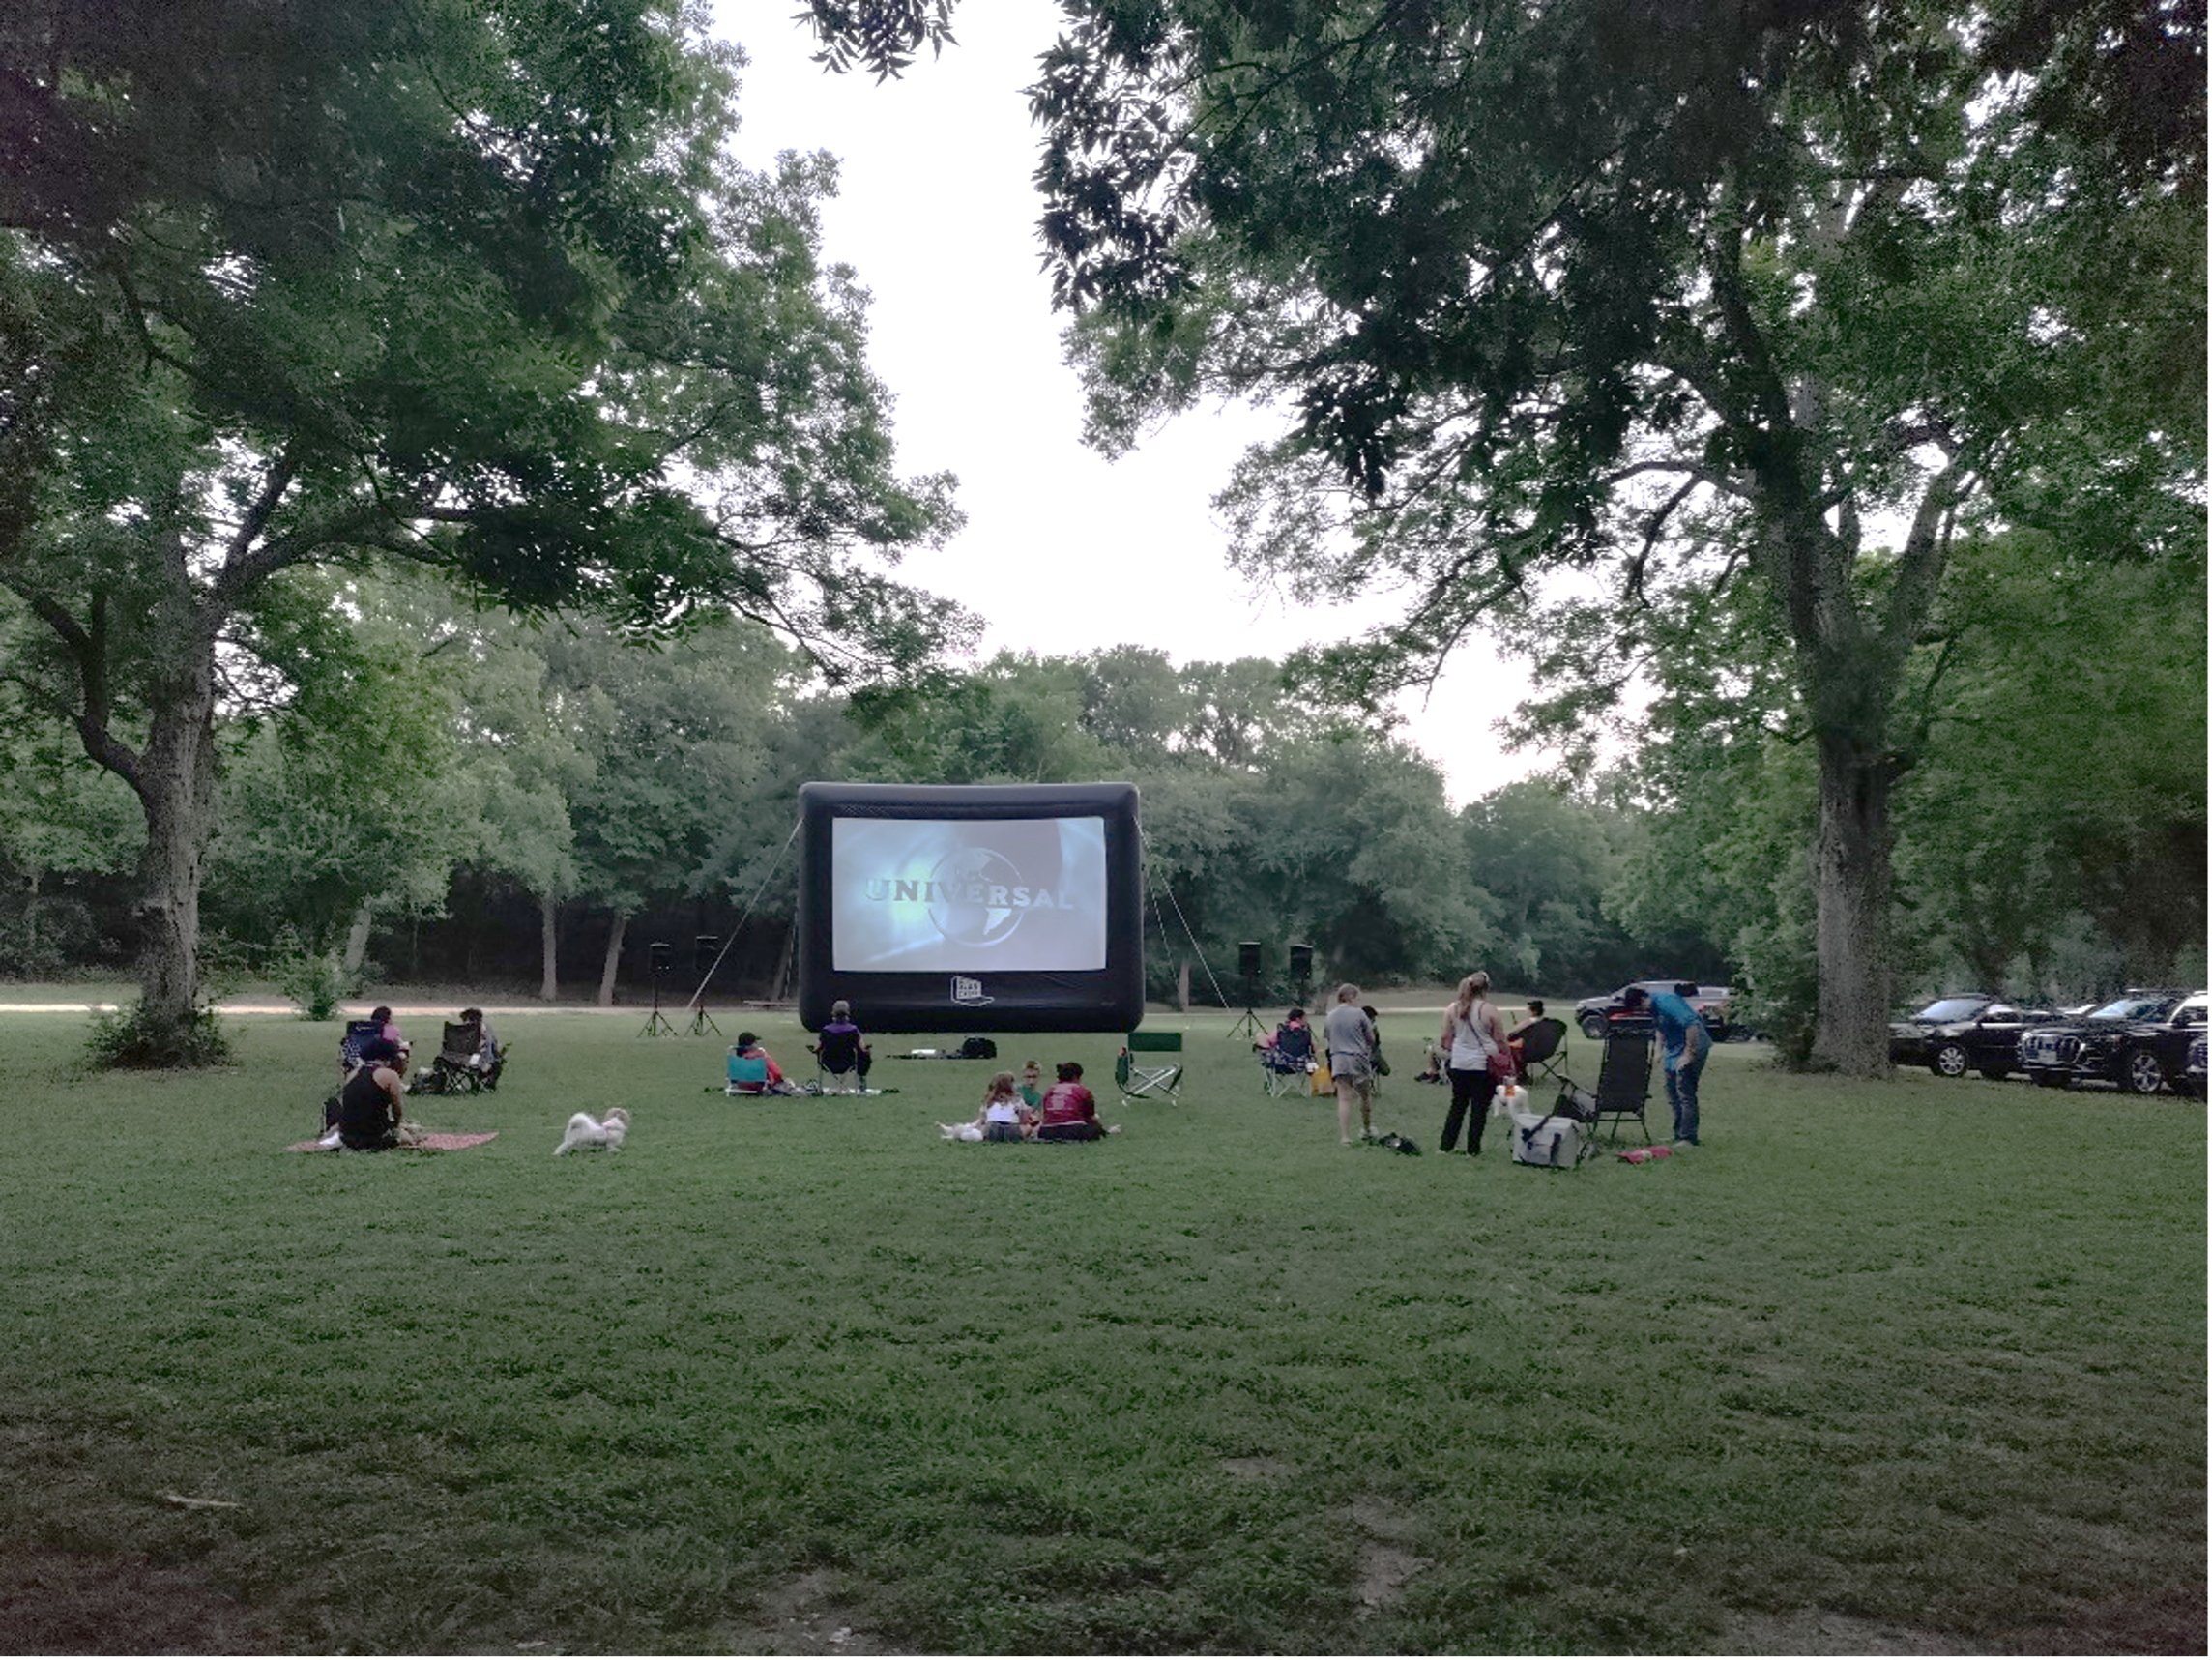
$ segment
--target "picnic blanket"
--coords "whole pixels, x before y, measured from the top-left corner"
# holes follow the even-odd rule
[[[482,1145],[496,1138],[498,1132],[467,1133],[446,1132],[424,1132],[412,1146],[412,1150],[448,1151],[467,1150]],[[344,1150],[338,1147],[327,1147],[319,1139],[291,1144],[286,1150],[297,1152],[307,1152]],[[409,1148],[397,1148],[389,1150],[409,1150]]]

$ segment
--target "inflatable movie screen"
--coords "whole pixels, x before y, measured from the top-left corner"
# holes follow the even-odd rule
[[[799,954],[800,1019],[818,1029],[836,1000],[847,1000],[864,1030],[888,1032],[1129,1031],[1143,1015],[1143,973],[1137,790],[1128,784],[955,787],[813,783],[801,788]]]

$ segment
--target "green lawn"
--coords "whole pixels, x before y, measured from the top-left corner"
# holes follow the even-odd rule
[[[1007,1061],[1081,1059],[1125,1133],[1095,1147],[947,1145],[934,1121],[972,1114],[987,1066],[880,1061],[894,1094],[860,1102],[724,1100],[717,1042],[635,1038],[635,1012],[512,1017],[513,1067],[497,1096],[419,1103],[432,1127],[502,1132],[463,1154],[292,1155],[332,1082],[335,1026],[240,1018],[238,1068],[196,1078],[93,1078],[76,1069],[82,1016],[0,1015],[0,1205],[8,1263],[0,1365],[0,1649],[504,1651],[2194,1651],[2205,1643],[2205,1111],[1916,1075],[1872,1088],[1773,1074],[1758,1050],[1723,1046],[1705,1077],[1705,1146],[1660,1165],[1547,1173],[1436,1154],[1444,1095],[1400,1074],[1376,1119],[1433,1149],[1419,1159],[1340,1147],[1324,1102],[1268,1103],[1224,1015],[1192,1019],[1186,1101],[1113,1103],[1110,1037],[1007,1041]],[[568,1112],[623,1103],[636,1119],[622,1154],[550,1158]],[[788,1019],[750,1017],[785,1063],[805,1058]]]

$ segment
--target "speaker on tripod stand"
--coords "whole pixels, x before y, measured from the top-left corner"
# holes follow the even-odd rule
[[[1309,944],[1293,943],[1288,946],[1289,972],[1300,1005],[1307,1001],[1313,969],[1314,949]]]
[[[652,1011],[646,1024],[639,1033],[639,1036],[678,1035],[678,1029],[661,1014],[661,997],[663,983],[673,967],[673,949],[666,942],[654,942],[649,945],[649,966],[654,991]]]
[[[1240,1034],[1249,1038],[1256,1038],[1262,1025],[1253,1005],[1256,1002],[1256,984],[1261,966],[1261,944],[1255,940],[1238,943],[1238,964],[1244,982],[1246,1005],[1243,1014],[1232,1028],[1229,1034],[1234,1037]]]
[[[699,977],[699,1002],[689,1028],[689,1035],[701,1036],[712,1031],[717,1037],[722,1034],[705,1005],[705,982],[709,978],[717,960],[719,938],[713,934],[699,934],[694,937],[694,972]]]

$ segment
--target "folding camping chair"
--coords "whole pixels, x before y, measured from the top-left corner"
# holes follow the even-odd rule
[[[1180,1032],[1130,1032],[1116,1061],[1115,1079],[1124,1098],[1161,1097],[1179,1101],[1179,1086],[1184,1069],[1180,1062],[1148,1062],[1142,1056],[1180,1055],[1183,1045]]]
[[[355,1020],[347,1023],[342,1034],[338,1057],[341,1073],[348,1076],[361,1065],[365,1045],[382,1036],[384,1030],[383,1023],[371,1020]]]
[[[1532,1023],[1522,1038],[1517,1052],[1523,1082],[1532,1089],[1538,1080],[1550,1083],[1564,1082],[1562,1048],[1567,1031],[1565,1022],[1554,1017],[1547,1017]]]
[[[820,1033],[817,1043],[809,1046],[817,1060],[816,1093],[864,1093],[867,1088],[860,1074],[860,1034],[856,1030]]]
[[[1261,1047],[1258,1053],[1263,1086],[1269,1099],[1280,1099],[1288,1094],[1307,1094],[1315,1065],[1313,1034],[1310,1028],[1302,1025],[1294,1028],[1287,1023],[1277,1026],[1272,1043]]]
[[[444,1093],[470,1092],[495,1089],[507,1056],[504,1048],[496,1049],[488,1063],[483,1058],[482,1029],[477,1022],[445,1022],[443,1026],[440,1051],[430,1065],[431,1092]]]
[[[1641,1031],[1612,1031],[1605,1039],[1595,1096],[1593,1129],[1611,1120],[1615,1128],[1610,1140],[1618,1141],[1621,1123],[1636,1121],[1645,1142],[1651,1138],[1644,1119],[1652,1069],[1653,1035],[1648,1029]]]
[[[728,1051],[726,1095],[760,1095],[769,1092],[769,1063],[764,1056],[745,1057],[734,1046]]]

